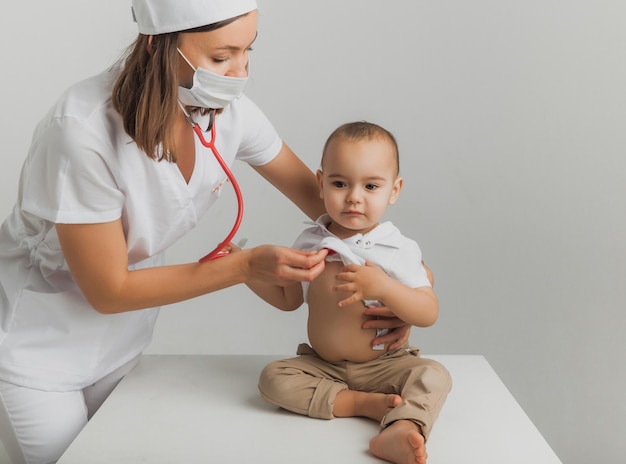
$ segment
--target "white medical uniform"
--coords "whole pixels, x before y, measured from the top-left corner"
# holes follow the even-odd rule
[[[187,184],[175,163],[155,161],[142,152],[124,131],[120,115],[114,110],[110,98],[117,71],[108,71],[72,86],[37,126],[21,176],[17,204],[0,229],[0,381],[34,389],[60,392],[85,388],[138,356],[150,342],[158,308],[109,315],[97,313],[87,302],[73,279],[59,245],[54,223],[100,223],[121,219],[128,247],[129,267],[134,269],[163,265],[163,251],[197,224],[219,195],[219,186],[226,176],[211,152],[196,140],[196,159],[192,176]],[[282,142],[269,121],[252,101],[243,95],[216,117],[216,147],[229,166],[236,158],[252,165],[265,165],[279,153]]]

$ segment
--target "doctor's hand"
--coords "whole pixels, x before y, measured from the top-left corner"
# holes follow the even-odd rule
[[[362,329],[390,329],[387,334],[377,337],[372,340],[372,346],[383,344],[386,346],[388,351],[398,348],[408,341],[411,330],[411,326],[393,314],[390,310],[385,307],[372,307],[364,309],[364,314],[370,316],[375,316],[378,318],[365,321],[362,325]]]
[[[270,245],[263,245],[253,248],[239,251],[238,253],[249,253],[246,272],[249,281],[261,281],[281,286],[287,286],[298,281],[313,281],[324,269],[325,264],[324,260],[329,250],[324,249],[314,252],[306,252],[285,247]]]

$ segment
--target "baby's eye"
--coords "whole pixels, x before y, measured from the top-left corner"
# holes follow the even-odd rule
[[[347,185],[344,182],[340,181],[334,181],[332,184],[334,187],[341,188],[345,187]]]
[[[374,184],[366,184],[366,186],[365,186],[367,190],[376,190],[378,187],[378,185]]]

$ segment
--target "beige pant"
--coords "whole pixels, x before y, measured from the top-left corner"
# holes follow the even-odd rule
[[[259,388],[262,398],[268,402],[290,411],[315,418],[332,419],[334,401],[338,393],[346,389],[368,392],[377,392],[400,395],[404,401],[386,415],[380,423],[383,428],[395,421],[404,419],[413,421],[420,427],[423,435],[427,438],[451,388],[452,382],[449,372],[438,362],[420,357],[418,349],[405,347],[385,354],[374,360],[362,363],[348,362],[328,362],[320,358],[308,344],[301,344],[298,348],[298,357],[272,362],[265,367],[260,375]]]

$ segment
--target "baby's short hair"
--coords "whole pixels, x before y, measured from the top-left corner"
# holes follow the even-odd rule
[[[388,130],[377,124],[365,121],[356,121],[343,124],[334,130],[328,138],[323,149],[321,161],[322,165],[329,145],[334,141],[339,139],[343,139],[351,141],[355,141],[379,139],[388,141],[392,147],[395,155],[397,171],[395,172],[399,173],[399,151],[397,142],[393,134]]]

